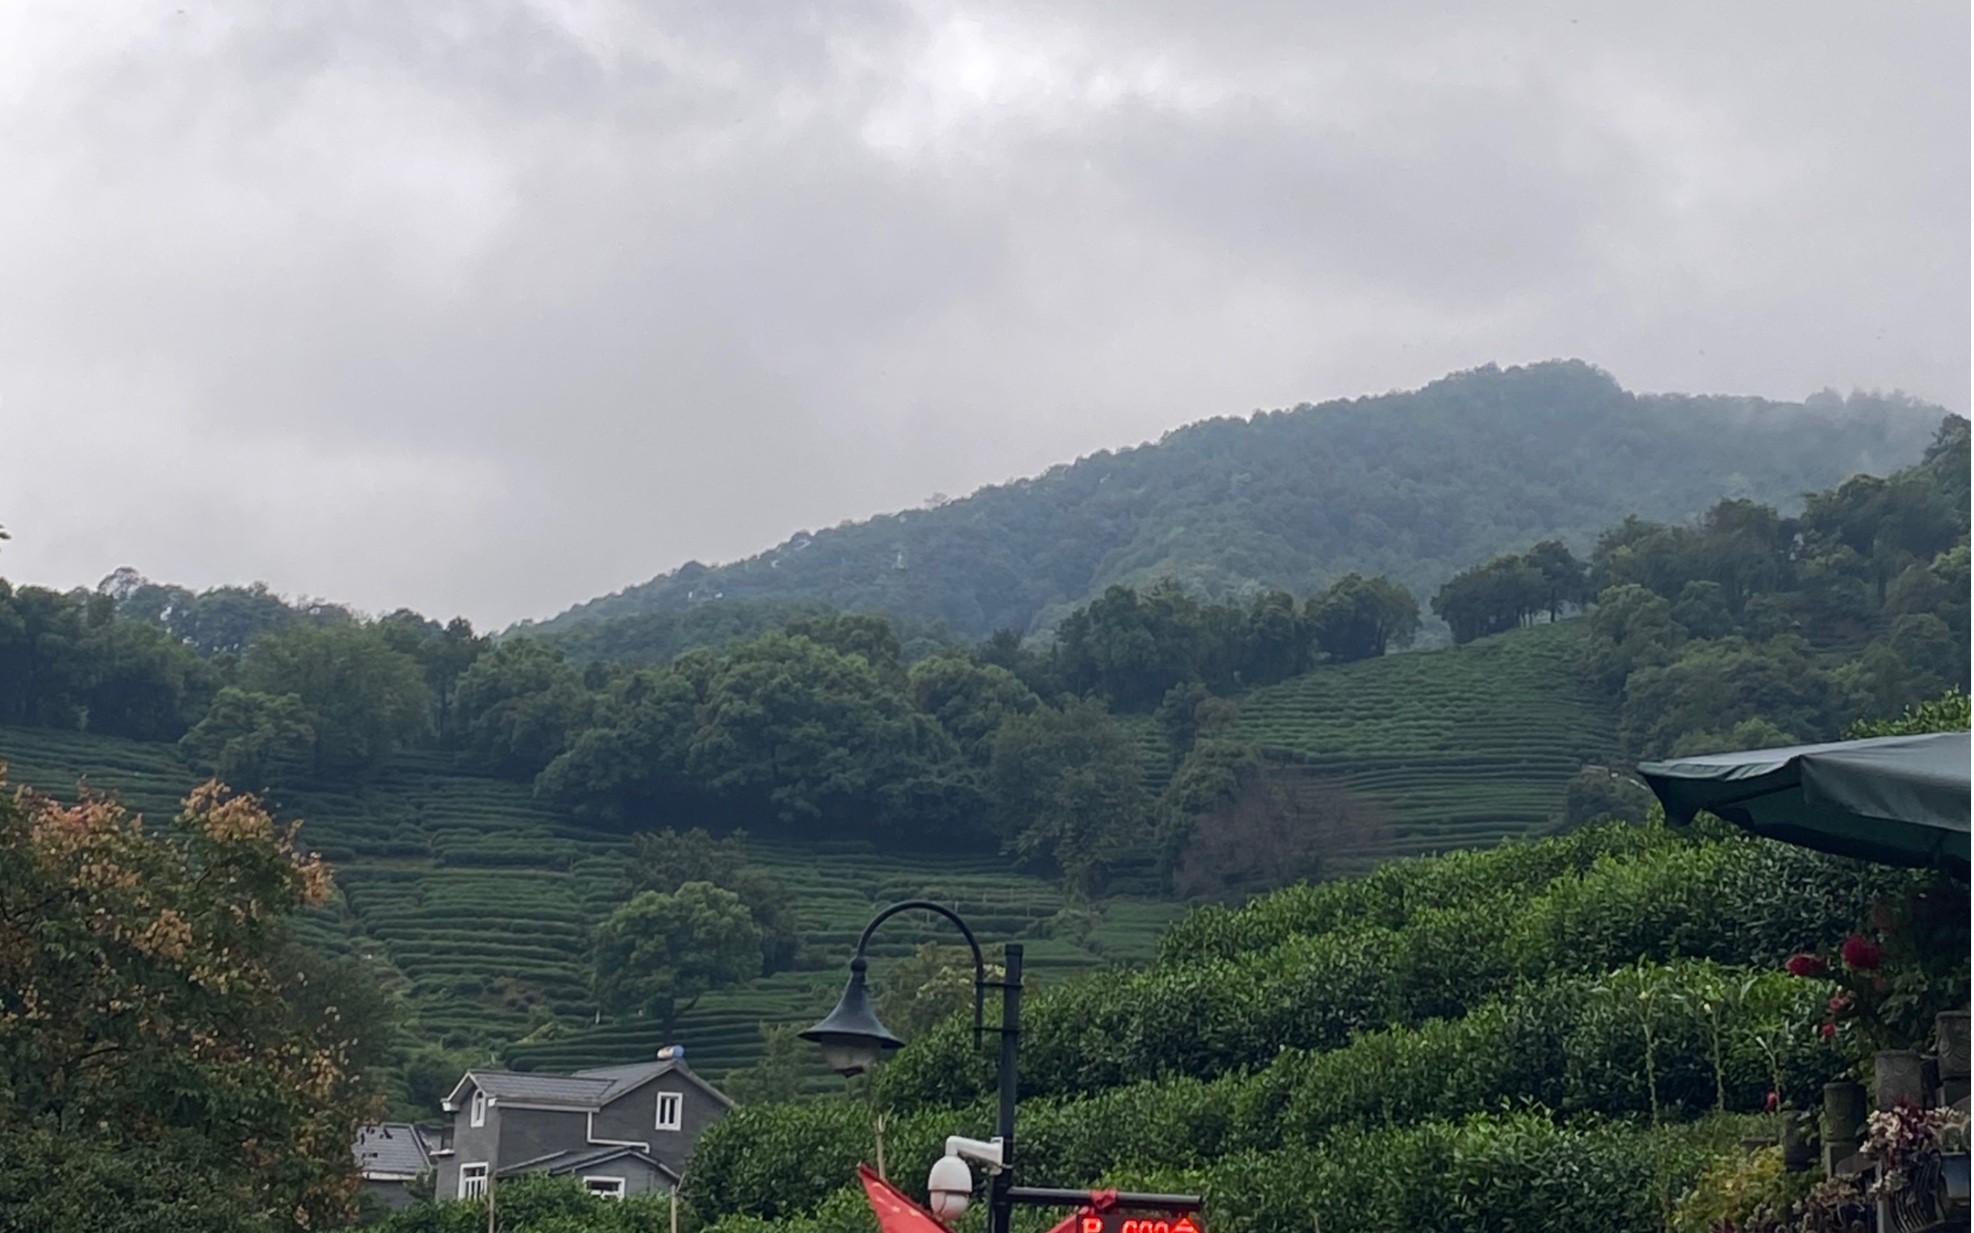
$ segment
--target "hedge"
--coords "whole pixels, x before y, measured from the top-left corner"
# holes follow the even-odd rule
[[[1637,1121],[1696,1118],[1723,1104],[1729,1110],[1759,1110],[1776,1080],[1794,1105],[1805,1108],[1849,1061],[1826,1047],[1811,1026],[1827,988],[1779,973],[1751,975],[1704,961],[1626,967],[1601,977],[1558,977],[1489,1001],[1462,1018],[1364,1033],[1334,1051],[1283,1050],[1265,1066],[1206,1079],[1179,1076],[1128,1084],[1085,1098],[1024,1101],[1017,1140],[1024,1173],[1062,1185],[1092,1185],[1122,1169],[1198,1170],[1227,1155],[1318,1144],[1343,1130],[1462,1118],[1507,1106]],[[874,1151],[874,1110],[861,1103],[745,1107],[709,1129],[696,1147],[687,1193],[702,1216],[748,1215],[778,1219],[812,1210]],[[929,1107],[887,1117],[886,1138],[889,1159],[926,1167],[948,1134],[987,1135],[994,1121],[990,1101],[959,1110]],[[1645,1065],[1645,1029],[1653,1031],[1653,1066]]]
[[[1057,1096],[1098,1091],[1136,1081],[1175,1075],[1205,1077],[1266,1064],[1284,1048],[1334,1050],[1359,1032],[1454,1017],[1521,984],[1559,976],[1597,974],[1642,958],[1657,961],[1688,957],[1772,967],[1793,950],[1832,943],[1856,923],[1872,901],[1913,877],[1738,836],[1693,838],[1647,828],[1523,844],[1512,861],[1438,858],[1383,884],[1382,899],[1360,899],[1365,915],[1310,934],[1290,933],[1277,945],[1226,957],[1194,946],[1208,956],[1080,979],[1031,999],[1023,1011],[1023,1092]],[[969,1105],[993,1090],[992,1059],[974,1050],[968,1025],[953,1019],[910,1044],[888,1065],[879,1085],[883,1102],[897,1109]],[[1444,886],[1446,903],[1422,903],[1424,888]],[[1442,885],[1435,869],[1471,875]],[[1306,904],[1315,892],[1299,888],[1287,897]],[[1560,865],[1563,870],[1536,886],[1538,875]]]
[[[1686,1191],[1708,1162],[1750,1128],[1749,1119],[1729,1117],[1654,1129],[1589,1120],[1563,1126],[1534,1113],[1508,1113],[1398,1127],[1341,1130],[1316,1143],[1235,1152],[1194,1171],[1163,1171],[1139,1167],[1105,1179],[1120,1186],[1201,1191],[1207,1200],[1201,1224],[1215,1233],[1265,1233],[1316,1228],[1364,1233],[1548,1233],[1560,1229],[1647,1233],[1661,1229],[1674,1198]],[[708,1233],[870,1233],[877,1226],[858,1188],[838,1186],[806,1212],[772,1219],[750,1214],[733,1214],[709,1226]],[[960,1233],[979,1233],[985,1213],[977,1203],[959,1224]],[[900,1165],[891,1174],[910,1193],[921,1184]],[[1029,1214],[1022,1227],[1039,1229],[1061,1213]],[[1024,1161],[1024,1181],[1036,1176]]]

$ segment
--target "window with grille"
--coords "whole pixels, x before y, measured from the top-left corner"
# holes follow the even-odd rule
[[[682,1094],[675,1092],[662,1092],[657,1094],[656,1105],[656,1129],[675,1131],[682,1129]]]
[[[463,1199],[479,1197],[485,1195],[488,1167],[484,1163],[461,1165],[458,1187],[458,1198]]]

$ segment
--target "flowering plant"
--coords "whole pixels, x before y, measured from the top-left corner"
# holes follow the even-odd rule
[[[1792,1220],[1783,1227],[1802,1233],[1845,1233],[1866,1227],[1867,1210],[1862,1189],[1854,1178],[1840,1176],[1826,1178],[1814,1184],[1804,1198],[1792,1208]]]
[[[1913,1047],[1928,1038],[1934,1012],[1963,1002],[1966,996],[1966,892],[1944,883],[1920,889],[1900,900],[1881,902],[1872,909],[1869,922],[1831,951],[1797,953],[1784,962],[1785,970],[1798,977],[1828,980],[1834,986],[1820,1030],[1826,1040],[1856,1042],[1865,1051]]]
[[[1889,1200],[1942,1216],[1939,1177],[1941,1155],[1958,1144],[1964,1151],[1967,1131],[1967,1112],[1941,1108],[1922,1110],[1906,1103],[1890,1110],[1871,1113],[1867,1126],[1867,1139],[1861,1152],[1879,1165],[1878,1177],[1867,1190],[1868,1198]]]
[[[1936,1146],[1943,1153],[1967,1153],[1969,1149],[1969,1130],[1970,1116],[1968,1108],[1949,1108],[1938,1110],[1941,1115],[1935,1131]]]
[[[1832,953],[1803,952],[1792,956],[1783,964],[1787,972],[1801,978],[1827,980],[1834,986],[1820,1030],[1823,1039],[1835,1041],[1839,1036],[1862,1039],[1870,1048],[1889,1048],[1896,1034],[1885,1018],[1886,1002],[1892,986],[1885,972],[1883,947],[1862,935],[1854,934]]]
[[[1942,1109],[1923,1110],[1903,1103],[1891,1109],[1873,1112],[1868,1116],[1866,1141],[1860,1152],[1881,1166],[1883,1172],[1878,1186],[1896,1189],[1902,1183],[1893,1180],[1910,1172],[1930,1156],[1937,1155],[1940,1134],[1947,1111]]]

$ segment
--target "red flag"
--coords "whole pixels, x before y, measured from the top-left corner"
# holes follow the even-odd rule
[[[930,1213],[868,1167],[860,1164],[858,1172],[879,1222],[881,1233],[947,1233],[945,1227]]]
[[[859,1164],[858,1172],[879,1222],[881,1233],[950,1233],[947,1229],[928,1211],[866,1166]],[[1091,1210],[1087,1208],[1066,1217],[1047,1233],[1077,1233],[1079,1217]],[[1108,1192],[1110,1204],[1115,1205],[1114,1192]]]

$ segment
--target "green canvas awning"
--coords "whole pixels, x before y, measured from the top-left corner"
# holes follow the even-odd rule
[[[1969,869],[1970,733],[1948,732],[1729,753],[1643,763],[1638,768],[1674,821],[1684,823],[1704,809],[1752,832],[1797,845],[1886,864],[1944,869],[1965,878]]]

